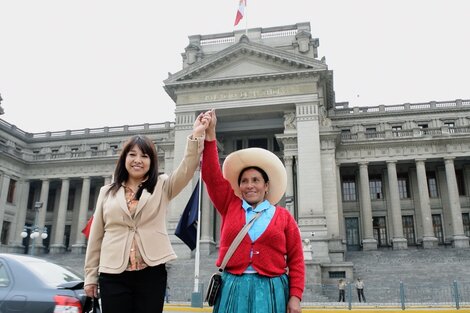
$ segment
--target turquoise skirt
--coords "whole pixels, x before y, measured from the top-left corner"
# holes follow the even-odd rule
[[[286,313],[289,296],[289,289],[288,276],[284,274],[280,276],[271,278],[254,273],[254,274],[235,275],[225,272],[222,274],[222,284],[221,291],[214,306],[213,313]]]

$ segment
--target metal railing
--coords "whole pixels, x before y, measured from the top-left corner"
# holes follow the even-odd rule
[[[304,294],[303,303],[312,305],[321,303],[326,306],[343,306],[349,309],[354,307],[367,305],[380,306],[387,306],[400,307],[403,311],[407,308],[419,306],[444,306],[459,309],[463,306],[470,306],[470,281],[458,281],[454,280],[444,284],[440,283],[432,284],[405,283],[401,281],[391,284],[385,281],[380,285],[374,285],[368,284],[364,289],[365,298],[367,302],[360,303],[353,283],[348,283],[345,294],[345,302],[339,302],[339,291],[337,285],[307,285]]]

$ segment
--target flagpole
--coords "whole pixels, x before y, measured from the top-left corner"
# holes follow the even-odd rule
[[[245,0],[244,16],[245,20],[245,34],[248,38],[248,31],[247,16],[247,0]]]
[[[198,184],[199,184],[198,197],[198,209],[197,230],[196,241],[195,262],[194,287],[194,292],[197,293],[199,292],[199,276],[200,254],[200,242],[201,208],[201,203],[202,183],[201,185],[202,180],[202,176],[201,165],[200,167],[199,175],[199,179]]]

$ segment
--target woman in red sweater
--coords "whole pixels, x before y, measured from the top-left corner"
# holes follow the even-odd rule
[[[219,255],[215,265],[220,266],[229,246],[242,228],[257,212],[261,213],[228,262],[223,273],[223,283],[214,307],[213,313],[244,313],[248,312],[267,313],[301,313],[300,303],[305,285],[305,267],[300,232],[297,224],[288,210],[276,205],[285,193],[287,181],[286,170],[279,158],[267,150],[258,148],[243,149],[230,154],[223,163],[223,173],[220,166],[216,142],[216,118],[215,111],[211,110],[211,122],[206,130],[202,167],[202,177],[206,185],[209,196],[222,218]]]

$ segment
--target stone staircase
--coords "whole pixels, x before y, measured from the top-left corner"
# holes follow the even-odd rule
[[[403,285],[406,302],[414,303],[433,302],[452,302],[453,296],[452,290],[453,282],[457,281],[461,289],[468,292],[462,294],[469,302],[470,272],[470,249],[457,249],[440,247],[436,249],[417,249],[412,247],[407,250],[396,250],[360,251],[347,253],[346,260],[354,263],[354,278],[361,277],[365,283],[365,295],[368,302],[387,303],[400,303],[400,281]],[[352,286],[352,301],[357,301],[357,295],[354,286]]]
[[[368,303],[400,303],[400,282],[402,282],[405,290],[405,300],[409,303],[438,302],[452,302],[453,296],[452,285],[455,279],[458,283],[461,295],[461,301],[470,302],[470,249],[439,248],[435,249],[417,249],[412,247],[407,250],[386,250],[347,252],[346,261],[354,263],[354,278],[361,277],[365,283],[365,295]],[[168,281],[170,288],[170,302],[190,302],[194,287],[194,259],[179,259],[168,263]],[[331,303],[338,301],[338,291],[336,285],[311,285],[307,284],[304,293],[304,303]],[[201,256],[199,271],[200,292],[204,296],[210,276],[217,270],[215,265],[216,253],[206,256]],[[60,255],[45,255],[44,257],[53,261],[73,268],[78,272],[83,273],[83,255],[69,253]],[[357,296],[353,285],[351,285],[352,301],[357,303]]]

